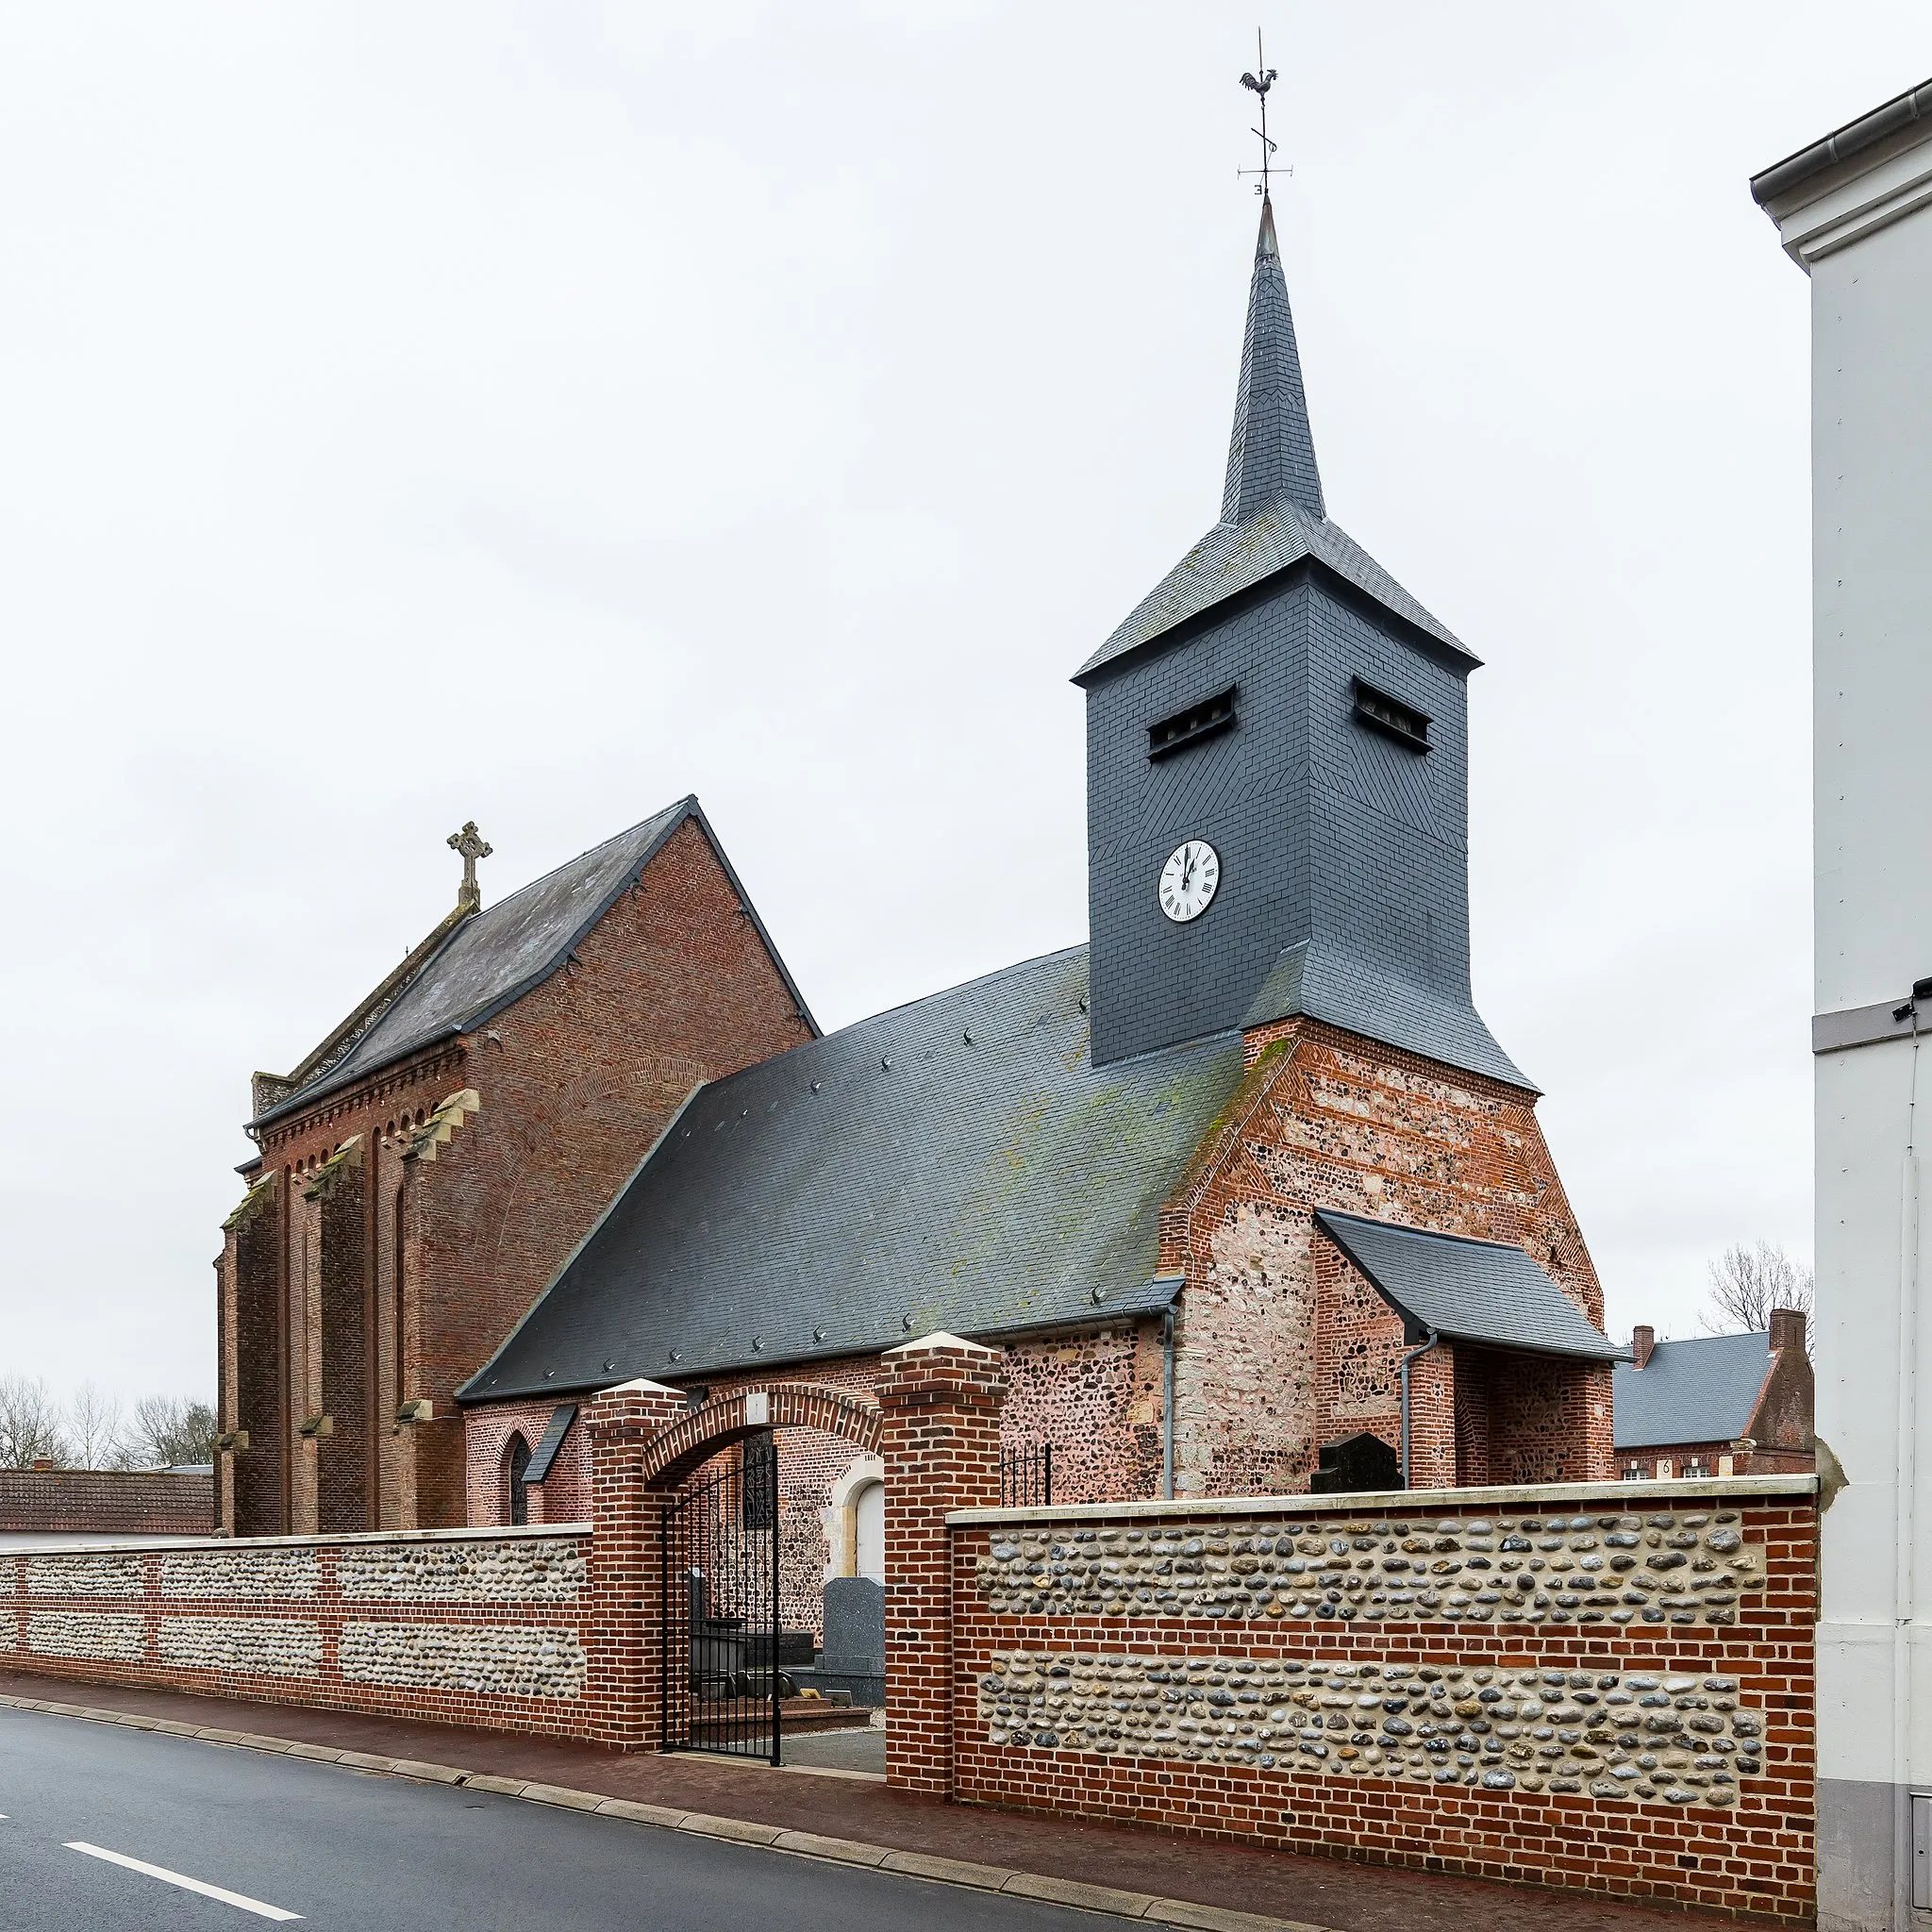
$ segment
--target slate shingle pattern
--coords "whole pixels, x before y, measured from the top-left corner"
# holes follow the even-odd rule
[[[701,1089],[499,1355],[460,1393],[471,1400],[596,1388],[634,1376],[689,1375],[874,1352],[934,1329],[982,1337],[1060,1327],[1165,1307],[1177,1283],[1157,1280],[1159,1208],[1242,1074],[1241,1036],[1224,1033],[1096,1071],[1088,1059],[1087,951],[1077,948],[1033,960],[867,1020]]]
[[[262,1121],[276,1119],[433,1042],[479,1025],[563,966],[574,950],[677,827],[691,817],[710,831],[695,798],[688,796],[462,922],[348,1054],[321,1075],[262,1114]]]
[[[1757,1332],[1658,1342],[1641,1372],[1631,1363],[1620,1363],[1613,1372],[1614,1440],[1618,1449],[1733,1441],[1745,1435],[1770,1366],[1769,1334]]]
[[[1313,1218],[1390,1302],[1418,1329],[1433,1331],[1448,1339],[1548,1355],[1614,1361],[1627,1354],[1596,1328],[1560,1288],[1522,1247],[1440,1234],[1320,1209]]]
[[[1124,654],[1307,557],[1318,561],[1474,664],[1457,639],[1327,517],[1310,428],[1291,312],[1275,239],[1271,205],[1264,203],[1252,277],[1222,517],[1075,674],[1077,681]]]

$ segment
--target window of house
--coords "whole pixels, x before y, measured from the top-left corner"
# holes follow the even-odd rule
[[[1650,1473],[1645,1465],[1633,1463],[1625,1466],[1623,1472],[1623,1479],[1628,1481],[1649,1480]]]

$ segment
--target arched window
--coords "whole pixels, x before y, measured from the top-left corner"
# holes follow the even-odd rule
[[[875,1480],[859,1491],[854,1505],[854,1569],[857,1575],[883,1583],[885,1579],[885,1547],[884,1484]]]
[[[507,1455],[508,1499],[508,1523],[514,1526],[525,1525],[528,1521],[528,1491],[525,1476],[531,1455],[530,1446],[520,1432],[510,1438]]]

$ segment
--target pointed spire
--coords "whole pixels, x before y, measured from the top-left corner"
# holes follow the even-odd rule
[[[1286,499],[1320,521],[1326,516],[1309,425],[1292,320],[1276,242],[1271,200],[1264,198],[1254,266],[1223,508],[1223,523],[1239,524],[1271,502]]]

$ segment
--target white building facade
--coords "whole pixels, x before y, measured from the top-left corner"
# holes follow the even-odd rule
[[[1922,1171],[1932,1145],[1932,81],[1756,176],[1751,187],[1812,288],[1817,1417],[1824,1514],[1818,1701],[1820,1932],[1932,1926],[1932,1306]]]

